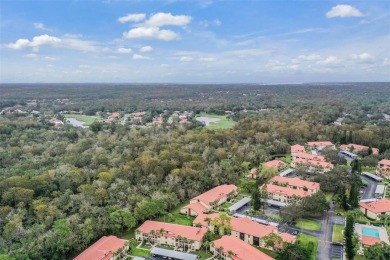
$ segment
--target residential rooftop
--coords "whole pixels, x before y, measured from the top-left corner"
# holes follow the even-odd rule
[[[174,237],[181,236],[194,241],[201,241],[204,235],[207,231],[207,229],[203,227],[201,228],[181,225],[155,221],[147,220],[136,230],[138,230],[144,233],[149,233],[152,231],[156,232],[160,232],[162,230],[164,231],[162,235],[165,236],[170,237]]]
[[[204,203],[209,205],[211,203],[224,197],[228,196],[228,194],[238,189],[237,188],[235,185],[231,184],[229,185],[225,184],[216,187],[208,191],[193,198],[192,200],[198,200],[204,202]]]
[[[291,148],[291,154],[296,153],[300,153],[298,152],[305,153],[306,153],[306,150],[304,146],[296,144],[297,145],[292,145]]]
[[[247,218],[237,218],[233,217],[232,219],[231,217],[231,230],[246,234],[257,237],[263,237],[275,232],[277,232],[277,227],[273,226],[264,225],[251,220]]]
[[[280,160],[271,160],[273,161],[269,161],[265,163],[264,162],[264,166],[269,167],[276,168],[274,169],[279,169],[281,167],[286,167],[287,165],[286,163]]]
[[[280,184],[286,183],[287,184],[290,186],[294,186],[302,188],[306,187],[307,189],[312,190],[319,188],[320,184],[316,182],[306,181],[307,180],[302,180],[296,177],[292,178],[284,177],[280,176],[276,176],[271,179],[271,183],[275,183],[276,182]]]
[[[315,141],[311,142],[307,142],[307,145],[311,147],[316,146],[334,146],[334,144],[330,141]]]
[[[378,162],[378,164],[388,166],[390,167],[390,160],[386,159],[382,159],[382,160]]]
[[[284,195],[290,197],[291,197],[294,195],[300,197],[305,197],[310,195],[310,193],[306,191],[294,189],[286,187],[279,186],[271,184],[267,184],[266,186],[267,188],[267,192],[270,193]]]
[[[359,205],[364,208],[370,211],[375,213],[390,212],[390,200],[389,200],[385,198],[372,202],[360,202]]]
[[[334,165],[331,163],[324,161],[311,160],[307,159],[295,158],[297,159],[293,159],[293,162],[297,164],[297,163],[299,164],[316,167],[327,168],[333,168]]]
[[[370,148],[367,146],[365,146],[357,144],[344,144],[340,146],[340,149],[345,150],[350,150],[348,149],[353,148],[353,150],[360,151],[367,150]],[[373,154],[379,154],[379,149],[377,148],[372,147]]]
[[[115,236],[103,236],[97,241],[80,254],[73,260],[77,260],[92,260],[91,259],[106,260],[110,259],[113,255],[113,253],[124,246],[127,241],[127,240],[122,239],[118,238]]]
[[[230,257],[234,260],[270,260],[274,259],[257,249],[236,237],[232,236],[223,236],[223,237],[213,242],[215,248],[221,248],[226,255],[230,250],[234,254]]]
[[[294,158],[298,158],[303,159],[319,161],[323,161],[325,162],[326,160],[324,156],[317,155],[306,153],[299,152],[299,153],[294,154]]]

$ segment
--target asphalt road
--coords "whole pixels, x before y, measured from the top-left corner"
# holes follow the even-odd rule
[[[335,205],[333,203],[331,199],[330,203],[330,207],[329,211],[326,212],[321,220],[321,227],[320,234],[315,237],[319,240],[317,254],[317,259],[321,260],[326,259],[330,259],[331,257],[332,234],[333,226],[332,218],[334,214]]]
[[[370,178],[363,176],[361,178],[368,182],[368,186],[365,188],[365,192],[364,193],[361,197],[361,199],[368,199],[375,198],[375,192],[377,185],[377,181],[374,180]]]

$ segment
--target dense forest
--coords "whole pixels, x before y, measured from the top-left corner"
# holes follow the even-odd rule
[[[231,129],[213,131],[191,123],[182,128],[169,128],[153,127],[136,130],[120,125],[115,126],[105,125],[97,131],[69,126],[57,129],[33,117],[13,115],[0,115],[0,253],[16,259],[65,259],[84,249],[103,235],[120,233],[135,226],[145,220],[161,216],[180,203],[219,184],[228,183],[239,184],[239,176],[248,164],[256,166],[279,155],[290,153],[290,145],[315,140],[330,140],[336,144],[355,143],[380,148],[380,155],[367,155],[362,161],[363,167],[374,167],[381,158],[390,158],[390,123],[384,119],[383,114],[390,114],[390,83],[358,83],[353,84],[263,86],[259,85],[42,85],[1,85],[0,108],[20,105],[28,109],[34,109],[53,115],[64,109],[86,111],[91,114],[100,111],[145,111],[182,110],[205,111],[220,114],[227,110],[233,111],[237,124]],[[334,179],[319,177],[331,190]],[[341,170],[337,168],[328,175],[338,179]],[[343,115],[345,119],[342,125],[330,124]],[[69,99],[68,104],[61,103],[57,99]]]

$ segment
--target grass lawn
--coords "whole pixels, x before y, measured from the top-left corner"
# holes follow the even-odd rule
[[[85,123],[86,125],[90,125],[96,120],[100,120],[101,118],[97,116],[91,116],[75,114],[65,114],[63,115],[67,118],[74,118]]]
[[[313,242],[314,245],[313,250],[311,253],[311,259],[314,260],[316,259],[318,245],[318,241],[315,237],[304,234],[299,234],[297,237],[297,238],[299,242],[302,246],[307,247],[309,243],[309,242]]]
[[[274,258],[277,256],[277,253],[271,250],[259,247],[256,247],[257,249],[270,256]]]
[[[344,230],[344,226],[338,225],[333,225],[332,242],[338,242],[343,243],[343,239],[344,237],[342,231]]]
[[[226,202],[219,207],[221,211],[223,209],[228,209],[229,207],[233,205],[233,204],[229,202]]]
[[[320,230],[321,228],[321,224],[318,222],[313,220],[303,219],[298,219],[296,222],[296,227],[308,230]]]
[[[236,121],[235,123],[232,119],[225,117],[227,116],[221,115],[210,114],[204,113],[200,113],[199,116],[204,117],[216,118],[220,119],[220,121],[211,123],[207,126],[206,127],[206,128],[215,130],[222,129],[226,129],[231,128],[235,125]]]
[[[134,229],[131,229],[117,236],[120,238],[128,240],[131,239],[135,239],[135,232],[136,228],[132,228]]]
[[[331,199],[333,195],[333,193],[325,193],[326,200],[328,203]]]
[[[282,218],[278,215],[270,213],[265,213],[266,216],[271,217],[277,220],[282,220]]]
[[[201,250],[197,251],[194,251],[190,252],[190,254],[194,254],[200,256],[200,259],[203,260],[207,259],[211,257],[212,257],[212,255],[209,251],[208,249],[207,254],[205,250]]]
[[[132,249],[132,250],[130,254],[133,256],[147,257],[151,256],[150,252],[147,250],[136,248]]]
[[[195,218],[191,216],[188,216],[180,214],[180,209],[185,206],[189,204],[189,201],[185,201],[174,208],[170,213],[172,215],[171,219],[169,216],[168,218],[168,214],[160,217],[156,220],[164,222],[177,224],[189,226],[192,226],[193,221]]]
[[[292,160],[292,156],[289,155],[285,157],[284,160],[286,163],[290,165]]]

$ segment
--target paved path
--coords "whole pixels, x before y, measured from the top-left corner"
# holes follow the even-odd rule
[[[370,178],[363,176],[361,176],[361,178],[368,182],[368,186],[365,189],[365,191],[361,199],[368,199],[375,198],[375,192],[377,185],[378,182]]]
[[[318,246],[317,255],[317,259],[321,260],[326,259],[330,259],[331,253],[332,233],[333,229],[333,225],[332,218],[334,214],[335,205],[333,203],[331,199],[330,204],[330,210],[325,213],[321,221],[321,233],[320,237],[317,237],[319,241]]]

